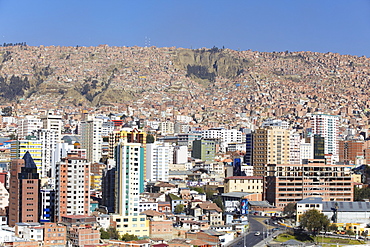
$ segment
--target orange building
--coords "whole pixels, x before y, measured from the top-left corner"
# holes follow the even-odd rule
[[[46,246],[61,247],[66,246],[66,239],[67,235],[66,226],[60,225],[55,224],[57,223],[45,223],[44,226],[44,246]]]
[[[39,222],[40,209],[39,204],[39,195],[40,181],[39,176],[36,165],[28,151],[27,151],[23,158],[24,159],[15,159],[11,161],[10,174],[9,203],[9,226],[14,227],[16,223],[23,222],[27,223],[32,222]]]
[[[356,163],[355,162],[358,156],[364,156],[364,141],[354,140],[342,140],[344,141],[339,141],[339,161],[344,162]]]

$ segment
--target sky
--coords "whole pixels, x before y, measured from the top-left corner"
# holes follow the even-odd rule
[[[96,46],[102,44],[113,46],[143,46],[201,48],[223,47],[238,50],[249,50],[265,52],[295,51],[332,52],[336,53],[370,57],[370,0],[195,0],[104,0],[0,0],[0,44],[23,42],[33,46],[45,45],[66,46]]]

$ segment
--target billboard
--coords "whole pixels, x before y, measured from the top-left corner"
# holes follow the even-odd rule
[[[248,214],[249,207],[248,200],[249,199],[242,199],[240,205],[240,210],[242,215],[244,215]]]

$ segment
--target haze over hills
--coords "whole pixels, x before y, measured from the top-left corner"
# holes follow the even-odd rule
[[[181,109],[184,105],[200,109],[210,116],[218,117],[224,111],[232,111],[250,116],[280,117],[288,115],[293,116],[301,116],[308,112],[321,111],[332,114],[354,113],[367,121],[366,113],[369,106],[369,70],[370,62],[369,58],[331,53],[303,52],[276,52],[238,51],[217,48],[194,50],[178,48],[136,47],[111,47],[103,45],[97,47],[46,47],[18,46],[0,47],[0,100],[4,103],[21,101],[25,104],[47,99],[52,105],[87,106],[100,106],[113,103],[132,104],[136,103],[153,105],[159,102],[173,105],[177,109]]]

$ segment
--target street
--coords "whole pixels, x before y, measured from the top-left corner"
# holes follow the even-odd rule
[[[265,225],[256,220],[254,216],[249,216],[249,223],[250,225],[248,233],[243,237],[239,237],[238,241],[229,246],[238,247],[251,247],[256,245],[264,239],[267,235],[267,230]],[[256,231],[261,233],[261,234],[257,236],[255,236]]]

